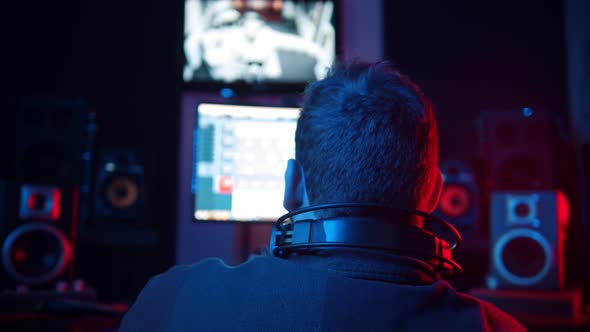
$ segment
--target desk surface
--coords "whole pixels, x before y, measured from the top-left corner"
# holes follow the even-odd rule
[[[27,313],[10,313],[8,314],[0,313],[0,326],[2,331],[26,332],[33,331],[62,332],[107,332],[116,331],[120,324],[121,317],[107,316],[102,315],[80,314],[73,315],[61,314]]]

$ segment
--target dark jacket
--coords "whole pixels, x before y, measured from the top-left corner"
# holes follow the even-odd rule
[[[121,331],[378,331],[524,331],[523,327],[508,315],[492,305],[454,290],[446,281],[434,280],[428,265],[408,258],[361,251],[345,252],[328,251],[312,256],[293,256],[288,259],[281,259],[269,256],[257,256],[236,267],[227,266],[220,259],[207,259],[197,264],[177,266],[149,281],[122,322]]]

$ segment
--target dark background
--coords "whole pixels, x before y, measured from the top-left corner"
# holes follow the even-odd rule
[[[15,32],[14,44],[6,49],[15,55],[8,67],[12,74],[8,83],[14,96],[80,96],[88,98],[95,105],[98,127],[95,156],[110,148],[127,148],[137,152],[145,163],[148,200],[145,223],[160,235],[159,244],[154,248],[130,250],[116,248],[96,250],[88,254],[84,265],[97,267],[87,278],[91,284],[113,289],[106,297],[128,296],[139,291],[149,276],[162,272],[173,263],[173,239],[175,220],[175,206],[178,141],[178,123],[183,25],[183,1],[129,1],[117,2],[64,0],[21,2],[11,8],[11,30]],[[120,280],[112,280],[109,268],[119,268]],[[5,101],[8,115],[15,99],[8,97]]]
[[[65,0],[61,1],[29,1],[13,5],[8,12],[11,38],[2,44],[10,59],[4,63],[6,91],[2,116],[7,119],[16,96],[50,95],[87,97],[96,105],[98,128],[96,152],[112,147],[128,148],[139,152],[145,161],[149,201],[146,222],[162,235],[158,247],[129,252],[131,264],[119,263],[127,281],[120,286],[127,295],[134,294],[147,280],[148,276],[161,272],[173,263],[179,116],[180,107],[183,25],[183,1],[83,1]],[[563,14],[561,1],[384,1],[384,44],[385,58],[391,59],[431,97],[438,111],[442,158],[476,159],[478,155],[476,120],[480,111],[513,109],[525,106],[547,110],[567,120]],[[113,253],[106,250],[91,254],[98,262]],[[96,270],[95,282],[100,282],[109,273]]]
[[[568,116],[564,31],[563,2],[557,1],[420,1],[384,1],[384,13],[385,55],[397,63],[401,69],[421,86],[424,91],[433,101],[438,111],[442,158],[473,158],[478,149],[475,120],[481,111],[502,111],[521,108],[525,106],[557,113],[566,120]]]

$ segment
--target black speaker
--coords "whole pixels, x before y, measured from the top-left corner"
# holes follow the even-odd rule
[[[112,150],[104,152],[98,165],[95,199],[95,217],[98,219],[106,219],[109,221],[141,224],[143,222],[145,202],[145,180],[144,167],[142,162],[135,152],[127,150]]]
[[[548,113],[534,110],[529,108],[507,112],[484,113],[480,119],[480,141],[482,150],[489,163],[490,181],[489,185],[491,190],[548,190],[556,188],[554,176],[554,142],[556,127]]]
[[[488,287],[493,289],[502,288],[521,288],[543,290],[561,290],[564,286],[564,247],[569,219],[569,205],[565,196],[560,191],[513,191],[509,192],[493,192],[491,196],[490,229],[490,274],[487,279]]]
[[[7,180],[4,178],[0,177],[0,232],[1,234],[5,227],[3,226],[7,224],[7,218],[10,213],[7,210],[8,206],[9,206],[6,193],[7,191]]]
[[[65,273],[72,270],[76,243],[76,231],[79,223],[84,222],[87,213],[91,155],[95,127],[93,110],[89,103],[81,99],[59,98],[30,98],[19,101],[16,119],[17,136],[16,138],[14,178],[8,181],[3,201],[7,206],[3,218],[1,231],[2,251],[2,270],[7,278],[2,278],[2,286],[17,283],[33,286],[40,286],[54,281],[59,278],[68,278]]]
[[[448,221],[463,233],[467,233],[476,231],[478,226],[479,206],[478,188],[475,174],[471,166],[464,162],[457,160],[445,160],[440,163],[440,169],[443,176],[444,182],[438,206],[434,214]]]

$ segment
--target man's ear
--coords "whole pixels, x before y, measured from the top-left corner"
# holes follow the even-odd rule
[[[424,212],[431,213],[435,210],[438,205],[442,190],[444,182],[443,176],[440,170],[441,169],[437,169],[436,176],[432,190],[430,194],[425,201],[422,209]]]
[[[283,206],[287,211],[291,211],[309,205],[305,184],[305,179],[302,167],[300,165],[296,160],[290,159],[287,164],[287,167],[285,173],[285,186]]]

